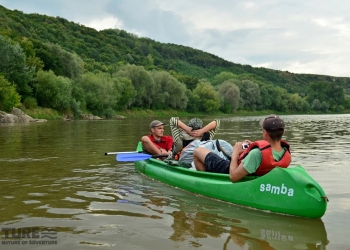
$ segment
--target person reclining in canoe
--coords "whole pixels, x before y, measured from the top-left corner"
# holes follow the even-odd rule
[[[207,149],[224,159],[230,160],[232,155],[233,149],[232,145],[228,142],[224,140],[220,139],[215,139],[217,140],[209,140],[205,141],[195,140],[192,142],[182,150],[182,152],[178,161],[179,165],[194,170],[196,170],[193,160],[194,160],[193,154],[195,150],[199,147],[202,147]]]
[[[170,125],[172,136],[174,141],[174,145],[171,154],[169,154],[168,159],[172,159],[179,160],[182,151],[188,145],[195,140],[199,140],[204,141],[213,139],[216,132],[220,126],[220,120],[215,120],[211,122],[204,127],[203,126],[203,122],[198,118],[192,118],[187,125],[181,121],[178,117],[172,117],[170,120]]]
[[[166,124],[158,120],[153,120],[150,124],[149,128],[151,132],[151,134],[144,136],[141,138],[142,146],[145,152],[146,152],[153,155],[169,155],[172,149],[173,143],[173,138],[170,136],[164,136],[164,125]]]
[[[194,163],[197,170],[204,171],[229,174],[231,182],[236,182],[248,174],[263,175],[267,173],[276,166],[285,168],[288,167],[291,161],[291,156],[288,143],[282,140],[285,129],[285,123],[278,115],[269,115],[260,121],[260,124],[263,128],[263,140],[252,142],[245,140],[250,144],[247,149],[243,150],[242,146],[242,142],[237,142],[234,146],[231,161],[222,159],[217,155],[202,147],[197,148],[194,152]]]

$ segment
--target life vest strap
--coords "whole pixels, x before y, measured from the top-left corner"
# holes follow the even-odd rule
[[[216,141],[216,145],[217,149],[223,153],[227,158],[227,159],[231,161],[231,156],[222,148],[218,139]]]

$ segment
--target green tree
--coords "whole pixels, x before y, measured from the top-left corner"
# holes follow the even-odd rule
[[[132,105],[136,107],[145,108],[151,108],[156,89],[155,88],[155,84],[150,72],[146,71],[142,66],[131,65],[127,65],[120,68],[120,70],[116,72],[115,76],[120,77],[125,77],[130,79],[135,90],[136,90],[136,94]]]
[[[196,89],[193,90],[193,100],[197,100],[194,102],[198,105],[199,111],[206,112],[214,112],[219,110],[220,106],[220,100],[218,94],[218,93],[210,83],[202,81],[197,85]]]
[[[303,98],[301,103],[301,107],[300,110],[304,112],[306,112],[310,110],[310,106],[308,102],[304,99],[306,98]]]
[[[320,101],[318,99],[314,99],[312,102],[311,108],[314,110],[318,110],[317,111],[321,110],[321,106],[322,106]]]
[[[218,91],[219,95],[222,100],[222,102],[221,106],[226,113],[230,112],[235,111],[238,109],[239,105],[240,95],[240,91],[237,85],[231,80],[226,80],[220,85]]]
[[[201,101],[199,96],[195,94],[191,90],[187,89],[186,91],[186,95],[188,98],[188,102],[186,110],[187,111],[191,113],[194,113],[199,112],[201,104]]]
[[[136,92],[131,82],[131,80],[125,77],[117,77],[119,78],[114,77],[115,87],[117,91],[120,95],[120,99],[119,99],[115,108],[118,110],[124,110],[130,107],[136,95]]]
[[[60,76],[56,76],[53,71],[39,71],[37,74],[35,88],[37,98],[39,106],[46,107],[56,109],[60,111],[64,111],[70,108],[72,88],[72,84],[70,79],[65,77]]]
[[[71,111],[73,111],[73,115],[76,117],[80,117],[86,110],[86,106],[85,93],[80,81],[77,80],[79,79],[76,79],[72,81],[72,97],[70,107],[71,107]]]
[[[240,108],[245,109],[252,110],[256,110],[256,109],[259,105],[261,101],[261,97],[260,88],[258,84],[250,80],[244,80],[240,81],[234,81],[237,86],[239,87],[240,91]]]
[[[288,95],[288,109],[290,110],[301,111],[303,107],[302,105],[302,101],[303,101],[301,97],[300,98],[299,94],[295,93],[296,94],[292,94]]]
[[[82,75],[80,79],[77,81],[84,91],[85,94],[86,108],[91,111],[95,114],[100,115],[104,115],[109,119],[112,115],[112,111],[117,105],[121,95],[115,88],[116,83],[114,79],[107,73],[100,73],[96,74],[92,73],[87,73]]]
[[[280,87],[272,85],[273,84],[266,84],[261,86],[260,90],[261,96],[261,105],[263,109],[267,109],[279,111],[284,111],[288,110],[288,92],[284,89]]]
[[[34,47],[33,42],[26,37],[23,37],[18,41],[23,50],[26,55],[27,62],[25,63],[30,67],[31,67],[35,68],[36,72],[43,69],[44,65],[43,61],[38,57],[36,55]]]
[[[330,104],[328,102],[324,101],[322,101],[321,104],[321,111],[324,111],[325,112],[329,110]]]
[[[84,71],[84,62],[77,54],[68,52],[56,44],[46,43],[48,44],[36,44],[41,47],[36,50],[36,54],[43,60],[44,64],[44,70],[51,70],[57,75],[67,77],[73,79],[79,77]]]
[[[4,77],[5,76],[0,75],[0,110],[7,112],[11,111],[13,107],[16,107],[20,105],[20,97],[16,90],[15,86],[11,85]]]
[[[17,92],[24,98],[32,94],[32,89],[29,84],[32,80],[35,72],[35,67],[30,67],[26,64],[27,60],[24,51],[18,43],[13,43],[11,39],[8,39],[1,35],[0,36],[0,74],[3,74],[4,76],[10,83],[15,84]]]
[[[158,109],[161,109],[169,107],[176,109],[184,110],[187,106],[188,98],[186,95],[186,86],[178,81],[177,79],[172,76],[167,72],[163,71],[152,71],[151,74],[153,78],[155,83],[155,87],[157,90],[155,94],[153,106]]]
[[[236,79],[236,75],[230,72],[227,72],[225,71],[220,73],[216,75],[215,75],[212,81],[212,85],[216,86],[221,84],[226,81],[232,79]]]
[[[324,103],[322,110],[325,111],[329,109],[329,108],[333,109],[331,110],[336,112],[337,106],[342,106],[346,103],[345,98],[344,88],[335,84],[334,82],[329,83],[325,82],[315,82],[311,83],[307,91],[307,99],[310,103],[317,99],[322,103],[320,104]]]
[[[195,77],[184,75],[180,73],[173,71],[175,70],[170,70],[169,73],[173,76],[180,82],[184,83],[189,90],[194,90],[199,82],[199,81],[197,77]]]

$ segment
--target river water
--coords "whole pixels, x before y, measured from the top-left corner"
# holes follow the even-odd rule
[[[117,120],[87,121],[50,121],[46,123],[0,125],[0,225],[1,249],[212,249],[350,249],[350,166],[350,115],[282,116],[288,127],[284,138],[291,144],[293,158],[291,166],[302,165],[314,179],[318,181],[325,191],[330,201],[326,213],[321,219],[315,220],[262,212],[195,195],[148,178],[135,171],[132,163],[120,163],[115,161],[115,156],[104,156],[105,151],[134,151],[137,143],[141,136],[148,133],[148,123],[155,118],[129,118]],[[262,117],[252,116],[248,117],[202,117],[205,124],[216,118],[221,118],[221,127],[215,137],[233,143],[238,140],[249,139],[253,141],[261,138],[261,129],[257,123]],[[180,117],[186,123],[191,117]],[[166,126],[166,134],[171,130]]]

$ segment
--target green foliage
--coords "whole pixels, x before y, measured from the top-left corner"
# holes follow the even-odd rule
[[[33,97],[28,97],[24,99],[23,104],[24,105],[26,109],[33,109],[38,107],[37,100]]]
[[[260,90],[261,96],[261,106],[265,109],[280,111],[287,111],[288,109],[288,94],[286,90],[280,87],[271,85],[272,84],[268,84],[261,86]]]
[[[22,37],[18,42],[26,55],[27,60],[26,64],[30,67],[35,69],[36,71],[36,72],[43,69],[44,65],[43,61],[38,57],[36,55],[34,47],[33,42],[31,41],[26,37]]]
[[[344,89],[342,87],[338,86],[333,82],[329,83],[325,82],[315,82],[311,83],[307,91],[307,97],[306,97],[309,102],[312,102],[312,108],[314,105],[315,100],[319,100],[321,103],[321,108],[316,109],[314,110],[318,110],[327,111],[331,106],[332,111],[337,111],[339,106],[341,106],[346,105]],[[315,107],[319,107],[319,106],[316,102]]]
[[[91,73],[87,73],[82,75],[80,79],[76,80],[76,84],[82,88],[85,94],[84,98],[86,103],[86,108],[91,111],[95,114],[100,115],[104,115],[109,118],[111,114],[111,110],[117,106],[118,101],[120,97],[120,93],[118,93],[115,87],[115,82],[113,78],[109,74],[105,73],[101,73],[95,74]]]
[[[74,117],[80,118],[83,113],[81,102],[76,100],[73,97],[71,100],[70,106],[71,110],[73,113]]]
[[[51,120],[58,119],[62,119],[62,114],[58,112],[59,111],[53,109],[47,108],[37,107],[39,108],[29,109],[23,109],[23,110],[27,115],[40,119],[46,119]]]
[[[47,72],[45,71],[39,71],[37,74],[35,88],[38,104],[43,107],[52,108],[57,110],[62,111],[69,109],[72,96],[72,88],[71,79],[60,76],[56,76],[52,71]]]
[[[23,98],[31,95],[32,89],[29,85],[30,81],[32,80],[35,69],[34,67],[29,67],[26,63],[27,61],[26,56],[21,47],[18,43],[13,43],[11,39],[6,39],[4,36],[0,35],[0,74],[3,74],[6,79],[11,83],[16,84],[16,90]]]
[[[72,113],[73,112],[74,117],[80,117],[86,109],[86,105],[85,94],[84,90],[79,81],[78,83],[77,80],[73,80],[75,81],[72,81],[72,97],[70,105]]]
[[[125,77],[116,77],[118,78],[114,78],[115,86],[115,87],[117,91],[120,95],[120,99],[119,99],[117,104],[116,107],[117,110],[125,110],[130,107],[132,106],[134,98],[135,98],[136,94],[135,88],[133,86],[131,80]]]
[[[1,74],[0,76],[0,110],[7,112],[11,111],[13,107],[18,107],[20,104],[20,97],[16,90],[15,86],[11,85]]]
[[[328,102],[324,101],[322,101],[321,104],[320,110],[324,112],[326,112],[329,108],[330,106]]]
[[[193,99],[197,106],[198,106],[198,110],[202,112],[214,112],[219,110],[220,106],[220,100],[218,94],[210,83],[206,82],[200,82],[197,86],[193,91]]]
[[[313,110],[321,110],[322,108],[320,107],[322,107],[321,103],[318,99],[314,99],[312,102],[311,107]]]
[[[155,83],[156,89],[153,107],[159,109],[170,108],[184,110],[187,106],[188,97],[186,95],[186,86],[178,81],[177,79],[172,76],[167,72],[163,71],[153,71],[151,73]]]
[[[189,90],[194,90],[199,82],[199,81],[197,77],[193,77],[184,75],[173,70],[170,70],[169,73],[173,76],[180,82],[184,83]]]
[[[297,94],[290,94],[292,95],[288,95],[288,109],[291,110],[302,111],[303,105],[302,106],[303,99]]]
[[[311,108],[309,103],[304,99],[302,99],[300,111],[307,112],[311,109],[309,108]]]
[[[228,113],[233,112],[237,110],[239,106],[240,94],[240,90],[236,84],[231,80],[225,80],[220,86],[219,84],[218,92],[220,97],[222,101],[221,105],[222,109],[225,113]]]
[[[236,75],[230,72],[223,71],[225,72],[222,72],[214,76],[212,83],[212,85],[216,86],[221,84],[228,80],[232,79],[236,79]]]
[[[134,98],[132,106],[134,107],[147,108],[151,108],[155,94],[156,89],[155,87],[155,83],[150,73],[151,72],[146,71],[142,66],[131,65],[127,65],[122,67],[116,72],[115,76],[120,77],[125,77],[131,79],[132,84],[136,92],[135,98]]]
[[[261,101],[261,99],[260,88],[258,84],[250,80],[243,80],[241,81],[237,80],[233,82],[239,87],[240,91],[240,109],[244,109],[253,111],[256,110]]]
[[[40,48],[37,49],[37,55],[41,57],[44,62],[45,66],[44,65],[44,70],[51,70],[57,75],[67,77],[73,79],[79,77],[84,71],[84,65],[83,61],[77,54],[71,53],[61,48],[60,45],[47,43],[48,44],[39,44]]]
[[[188,96],[188,104],[186,110],[187,112],[191,113],[195,113],[199,112],[201,103],[200,97],[199,96],[195,94],[191,91],[187,89],[186,92],[186,96]]]

